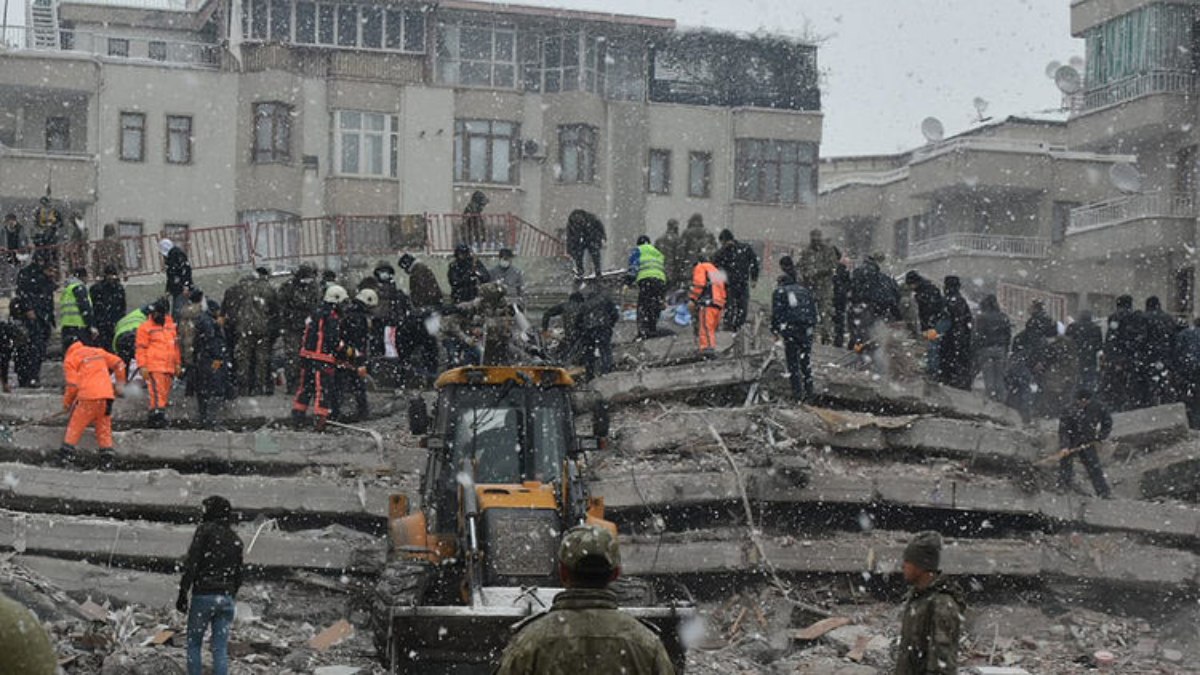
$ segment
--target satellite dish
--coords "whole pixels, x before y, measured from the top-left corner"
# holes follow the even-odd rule
[[[921,131],[926,140],[931,143],[937,143],[944,139],[945,132],[943,124],[935,117],[926,117],[921,124]]]
[[[1082,88],[1082,80],[1078,70],[1068,65],[1060,67],[1056,72],[1054,77],[1055,83],[1059,90],[1065,95],[1070,96],[1079,92]]]
[[[1063,64],[1056,60],[1051,60],[1046,66],[1044,71],[1047,78],[1053,80],[1059,68],[1061,68]]]
[[[1142,178],[1138,169],[1132,163],[1124,162],[1111,164],[1108,173],[1110,181],[1115,188],[1121,192],[1127,194],[1135,194],[1141,192],[1142,182]]]
[[[973,100],[973,105],[977,113],[979,121],[985,121],[985,113],[989,105],[989,102],[981,97],[975,97]]]
[[[1077,55],[1069,58],[1068,63],[1071,67],[1078,71],[1083,71],[1085,65],[1085,61],[1083,57]]]

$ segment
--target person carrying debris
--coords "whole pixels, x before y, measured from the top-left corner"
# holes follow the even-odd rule
[[[341,336],[341,305],[349,299],[347,291],[341,286],[332,285],[326,291],[321,305],[315,309],[309,317],[299,347],[300,371],[300,384],[293,403],[292,420],[296,426],[302,425],[311,403],[316,419],[316,430],[323,431],[330,416],[336,416],[339,411],[339,400],[334,374],[340,359],[352,358],[356,355],[348,349]]]
[[[1097,446],[1112,433],[1112,416],[1093,396],[1088,389],[1080,389],[1076,394],[1075,405],[1066,411],[1060,419],[1059,430],[1059,468],[1057,485],[1060,490],[1072,489],[1074,480],[1073,471],[1073,458],[1077,455],[1084,465],[1097,496],[1103,499],[1109,499],[1111,495],[1098,455]]]
[[[137,363],[146,385],[149,411],[147,425],[151,428],[166,428],[166,411],[172,386],[181,369],[181,359],[175,322],[168,312],[168,302],[166,298],[160,298],[151,305],[148,319],[140,324],[136,330],[135,353]]]
[[[202,675],[202,646],[205,633],[211,628],[212,675],[229,675],[228,644],[236,606],[236,597],[243,580],[243,543],[233,528],[232,506],[227,499],[214,495],[203,500],[202,523],[197,527],[182,566],[182,578],[176,605],[178,611],[187,615],[187,675]]]
[[[637,339],[649,339],[656,336],[658,319],[664,308],[664,295],[667,281],[664,256],[656,247],[651,244],[648,236],[642,235],[637,238],[637,244],[629,256],[626,280],[626,284],[631,286],[636,284],[638,288],[637,323],[638,327]]]
[[[87,275],[85,268],[75,268],[59,296],[60,321],[62,345],[65,352],[72,343],[88,335],[97,336],[97,331],[88,288],[85,283]]]
[[[497,675],[536,675],[571,672],[594,673],[624,673],[630,675],[674,675],[675,671],[666,650],[656,634],[636,619],[619,611],[616,595],[607,587],[621,575],[621,558],[616,536],[606,529],[592,526],[577,526],[568,531],[561,543],[559,551],[559,573],[565,588],[555,598],[550,610],[524,621],[504,652]]]
[[[122,394],[126,380],[125,364],[120,358],[104,349],[90,345],[91,336],[86,336],[81,340],[72,343],[65,354],[63,365],[65,385],[62,409],[68,412],[69,418],[63,442],[59,452],[59,462],[65,466],[75,463],[76,447],[88,425],[94,427],[102,468],[111,468],[115,457],[112,433],[112,408],[114,397]],[[114,387],[111,375],[116,376],[116,387]]]
[[[772,300],[771,329],[773,334],[783,339],[790,384],[795,400],[803,402],[812,397],[814,392],[811,364],[811,353],[814,328],[818,320],[817,302],[811,290],[799,284],[794,277],[785,274],[779,276]]]
[[[760,271],[760,265],[758,256],[749,244],[736,240],[731,230],[723,229],[718,236],[720,246],[711,261],[726,274],[727,294],[727,304],[724,316],[725,329],[736,333],[747,320],[749,312],[750,291],[757,282]]]
[[[942,538],[936,531],[926,531],[915,534],[904,550],[902,573],[905,581],[910,587],[902,614],[902,625],[894,675],[953,675],[957,673],[958,649],[962,618],[966,605],[960,590],[940,573]]]
[[[716,357],[716,333],[726,301],[726,288],[724,275],[711,263],[707,254],[701,254],[698,258],[692,274],[692,287],[689,295],[690,303],[689,309],[696,318],[700,353],[705,358]]]

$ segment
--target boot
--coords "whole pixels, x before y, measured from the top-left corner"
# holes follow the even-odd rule
[[[113,448],[100,448],[98,451],[98,468],[102,471],[110,471],[114,469],[116,457],[115,452]]]
[[[327,418],[323,416],[316,416],[314,427],[316,432],[324,432],[327,427]]]
[[[293,410],[291,414],[291,423],[294,428],[298,429],[302,428],[305,422],[305,418],[306,416],[304,412],[297,410]]]
[[[57,458],[57,464],[62,467],[66,468],[70,468],[76,465],[77,458],[75,446],[65,443],[60,446]]]

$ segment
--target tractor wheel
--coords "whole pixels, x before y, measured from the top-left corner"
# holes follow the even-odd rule
[[[413,607],[421,604],[432,576],[432,567],[425,563],[409,561],[392,561],[387,564],[381,573],[372,598],[371,624],[377,656],[384,666],[389,668],[391,673],[406,673],[410,670],[404,665],[408,660],[407,653],[400,653],[394,638],[390,612],[393,607]]]

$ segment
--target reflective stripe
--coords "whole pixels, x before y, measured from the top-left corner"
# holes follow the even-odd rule
[[[636,278],[637,282],[648,278],[666,281],[665,266],[665,259],[662,253],[651,244],[643,244],[638,246],[639,254],[639,268]]]
[[[83,283],[77,282],[67,286],[60,294],[59,299],[59,304],[61,316],[61,327],[75,327],[82,328],[86,326],[74,293],[75,289],[81,287]]]

